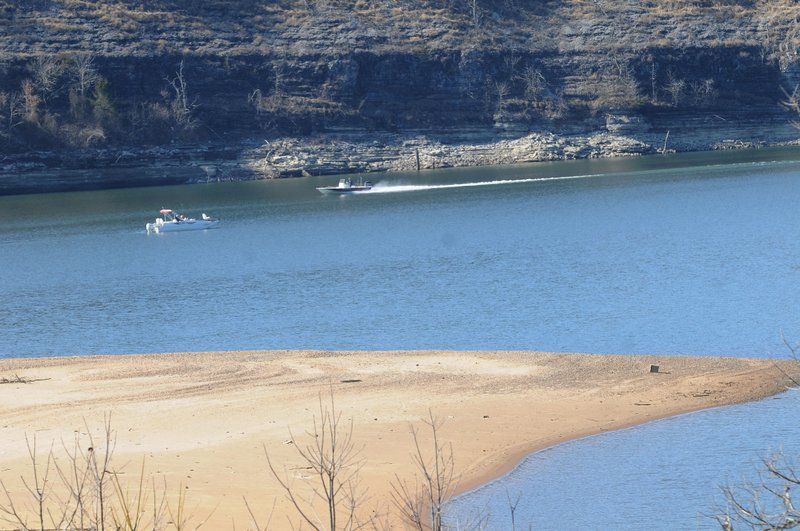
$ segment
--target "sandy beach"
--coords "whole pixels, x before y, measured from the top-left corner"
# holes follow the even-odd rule
[[[460,492],[505,473],[527,453],[568,440],[695,410],[758,399],[784,390],[790,382],[784,372],[800,378],[799,362],[735,358],[574,354],[509,351],[401,351],[391,352],[247,351],[0,360],[0,381],[21,378],[29,383],[0,383],[0,477],[12,495],[23,497],[20,476],[31,474],[26,439],[35,437],[42,456],[52,447],[56,460],[64,461],[63,441],[70,448],[77,436],[81,445],[88,445],[87,428],[101,441],[104,417],[109,414],[116,444],[111,468],[122,478],[137,481],[144,458],[146,474],[166,483],[168,497],[183,488],[192,523],[207,529],[254,529],[243,498],[247,500],[263,528],[271,514],[270,529],[287,529],[291,508],[269,470],[264,450],[301,490],[305,479],[289,432],[303,442],[319,413],[320,394],[326,401],[331,389],[342,418],[353,423],[353,437],[364,463],[358,476],[369,497],[358,506],[362,518],[388,510],[393,478],[414,479],[410,426],[421,428],[420,441],[427,445],[429,435],[421,421],[430,412],[444,422],[439,435],[452,444]],[[659,373],[650,372],[651,365],[659,365]]]

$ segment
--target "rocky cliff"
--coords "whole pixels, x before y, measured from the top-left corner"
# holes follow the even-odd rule
[[[347,134],[436,134],[447,144],[477,133],[500,140],[542,131],[568,135],[603,132],[651,139],[709,131],[717,142],[729,137],[747,142],[761,142],[765,131],[791,137],[785,102],[800,79],[798,48],[800,44],[800,7],[787,0],[573,0],[551,1],[517,0],[161,0],[0,0],[0,135],[0,152],[6,156],[6,173],[20,171],[22,163],[76,167],[101,164],[120,153],[170,151],[169,146],[202,145],[201,154],[184,156],[199,163],[235,158],[256,139]]]

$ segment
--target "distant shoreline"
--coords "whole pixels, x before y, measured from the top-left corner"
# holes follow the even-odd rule
[[[239,528],[249,522],[242,495],[265,508],[275,504],[276,518],[292,512],[267,469],[262,443],[276,463],[292,468],[298,459],[292,444],[286,444],[290,430],[300,438],[310,429],[319,398],[333,389],[337,408],[353,426],[353,433],[366,461],[359,475],[374,501],[390,504],[390,480],[396,476],[412,480],[410,425],[419,428],[424,448],[430,442],[421,420],[430,412],[445,422],[439,435],[453,446],[457,473],[462,477],[456,488],[460,493],[503,475],[529,453],[558,443],[700,409],[755,400],[783,391],[789,383],[775,364],[799,377],[798,361],[709,357],[567,354],[513,351],[239,351],[227,352],[0,359],[0,379],[16,375],[38,381],[0,385],[0,414],[5,420],[0,433],[0,469],[7,484],[28,470],[25,435],[35,433],[42,446],[61,439],[69,441],[87,425],[94,431],[101,428],[104,415],[110,413],[117,440],[115,464],[136,468],[145,455],[147,471],[165,478],[169,486],[186,485],[192,507],[218,507],[207,526],[228,529],[233,518]],[[375,503],[361,509],[372,512]]]
[[[540,162],[594,158],[631,157],[662,153],[752,149],[798,145],[800,132],[790,124],[767,124],[758,128],[727,129],[711,128],[706,129],[621,131],[607,128],[576,134],[478,129],[437,132],[425,131],[386,132],[342,131],[302,137],[242,140],[225,143],[202,143],[146,148],[140,147],[54,152],[39,152],[5,156],[0,161],[0,195],[78,191],[133,187],[255,180],[294,177],[422,170],[461,167],[498,166]]]

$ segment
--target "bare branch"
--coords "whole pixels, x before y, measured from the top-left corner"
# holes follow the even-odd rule
[[[413,489],[398,478],[392,485],[392,496],[395,507],[399,510],[404,521],[415,529],[438,531],[443,530],[443,507],[454,493],[457,483],[454,473],[454,464],[452,446],[441,442],[439,438],[439,432],[443,423],[429,411],[429,418],[422,421],[430,430],[432,440],[431,449],[432,455],[427,457],[422,449],[418,430],[412,426],[410,428],[415,450],[411,457],[422,480],[417,482]]]
[[[170,105],[172,110],[173,115],[176,121],[183,129],[188,131],[193,129],[198,125],[193,115],[193,110],[197,107],[196,100],[189,101],[186,79],[184,73],[184,60],[180,61],[179,68],[174,78],[167,80],[174,92],[174,97]]]
[[[715,518],[723,530],[733,530],[736,522],[754,529],[790,529],[800,527],[800,514],[792,497],[792,488],[800,485],[800,479],[791,464],[779,453],[764,461],[765,471],[758,484],[750,483],[738,488],[726,486],[722,490],[729,507]]]
[[[92,54],[88,53],[80,53],[73,56],[71,68],[72,74],[77,90],[81,96],[84,96],[91,88],[99,76],[94,64],[94,58]]]
[[[286,471],[282,474],[278,473],[265,447],[265,453],[270,471],[285,493],[287,498],[303,521],[314,529],[342,529],[353,530],[362,527],[356,519],[356,509],[363,500],[359,490],[358,475],[363,464],[359,457],[360,449],[355,446],[353,439],[353,422],[343,425],[342,412],[336,410],[332,386],[328,406],[319,395],[319,418],[315,415],[312,419],[313,429],[306,434],[308,442],[304,444],[289,430],[290,440],[304,464],[303,468],[312,472],[315,482],[306,484],[308,489],[305,498],[296,486],[292,484]],[[323,509],[326,514],[324,518],[319,516],[318,509]]]

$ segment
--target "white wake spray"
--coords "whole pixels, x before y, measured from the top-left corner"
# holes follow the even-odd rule
[[[487,181],[444,184],[405,184],[380,182],[374,185],[372,189],[366,193],[389,193],[412,192],[431,190],[476,187],[504,185],[565,180],[581,179],[600,176],[600,174],[584,175],[515,179],[506,179]]]

